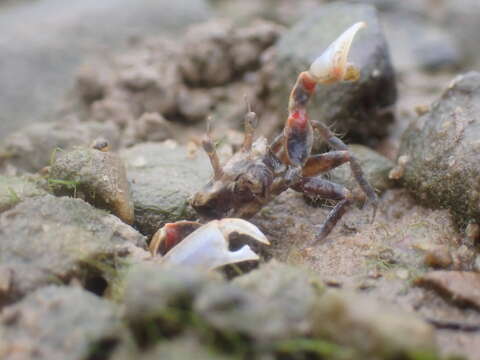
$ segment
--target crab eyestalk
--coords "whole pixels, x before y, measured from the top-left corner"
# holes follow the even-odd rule
[[[218,180],[222,177],[223,173],[219,158],[214,145],[211,135],[211,118],[207,118],[207,130],[206,137],[202,140],[202,145],[210,160],[214,174],[214,180]]]
[[[311,65],[309,70],[300,73],[290,95],[288,108],[289,114],[284,130],[284,145],[289,163],[294,166],[301,167],[305,164],[311,152],[313,141],[313,130],[308,117],[306,107],[311,97],[314,93],[317,84],[331,84],[342,81],[354,81],[358,79],[360,75],[359,71],[355,66],[348,62],[348,57],[352,42],[357,32],[366,25],[363,21],[353,25],[338,37]]]
[[[258,120],[255,112],[252,111],[250,102],[249,102],[247,97],[244,98],[246,102],[248,111],[244,118],[245,128],[245,135],[244,140],[242,146],[242,151],[247,151],[251,150],[253,141],[254,133],[256,128],[258,124]]]

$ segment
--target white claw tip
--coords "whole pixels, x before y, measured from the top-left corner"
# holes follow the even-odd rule
[[[351,80],[355,79],[358,74],[358,70],[348,63],[347,59],[353,39],[357,32],[361,29],[367,26],[365,22],[357,22],[342,33],[312,64],[309,70],[309,72],[318,83],[332,83],[340,81]]]

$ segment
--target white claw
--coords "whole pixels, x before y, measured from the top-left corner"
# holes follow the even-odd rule
[[[225,265],[252,260],[259,260],[259,256],[251,250],[250,246],[246,245],[235,251],[229,251],[229,236],[234,233],[245,235],[263,244],[269,244],[268,240],[262,232],[254,225],[242,219],[231,219],[214,220],[202,226],[193,232],[182,241],[170,250],[162,259],[163,265],[174,265],[195,267],[201,270],[212,270]]]
[[[351,26],[338,37],[312,64],[309,70],[309,72],[318,83],[330,83],[348,80],[356,80],[358,77],[358,71],[353,65],[348,63],[347,59],[352,42],[354,37],[358,31],[366,26],[366,22],[358,22]]]

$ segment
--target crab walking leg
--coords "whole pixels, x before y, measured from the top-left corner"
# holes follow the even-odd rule
[[[251,110],[251,105],[246,97],[245,99],[247,105],[248,111],[244,118],[245,128],[245,135],[244,140],[242,146],[242,151],[250,151],[252,147],[253,139],[255,130],[258,124],[257,114]]]
[[[199,270],[212,270],[225,265],[246,261],[259,260],[259,257],[247,244],[235,251],[229,251],[229,234],[236,233],[246,236],[262,244],[269,245],[268,239],[265,236],[257,227],[243,219],[228,219],[217,220],[211,221],[194,231],[174,247],[162,258],[161,263],[167,266],[188,266],[196,268]]]
[[[304,177],[294,188],[294,190],[304,193],[318,196],[325,199],[336,200],[340,200],[332,210],[331,210],[323,224],[322,224],[314,242],[311,244],[312,246],[318,243],[327,237],[333,228],[346,212],[353,201],[352,193],[346,188],[340,185],[318,177]]]
[[[211,135],[211,118],[207,118],[207,128],[206,137],[203,139],[202,144],[203,147],[210,160],[214,173],[214,179],[217,180],[223,176],[223,172],[218,155],[215,148]]]
[[[350,161],[350,153],[347,151],[332,151],[326,153],[314,155],[309,157],[305,165],[302,170],[302,176],[307,177],[315,176],[322,173],[326,172],[343,164]]]
[[[356,180],[359,185],[367,196],[369,201],[373,206],[373,211],[372,222],[374,221],[378,204],[378,197],[373,188],[366,179],[364,175],[363,171],[357,159],[351,154],[350,155],[349,163],[352,173]],[[313,127],[319,131],[320,135],[328,144],[328,145],[334,149],[344,151],[348,151],[348,146],[341,140],[333,134],[329,128],[319,121],[312,121]]]
[[[303,166],[310,154],[313,142],[313,132],[311,124],[308,117],[306,107],[315,90],[317,84],[330,84],[342,81],[354,81],[358,79],[359,75],[359,71],[351,64],[347,62],[347,59],[354,36],[361,28],[365,27],[365,23],[360,22],[353,25],[338,37],[312,64],[309,70],[300,73],[290,95],[288,109],[288,117],[283,131],[284,139],[283,145],[285,149],[288,162],[295,167],[299,167]]]

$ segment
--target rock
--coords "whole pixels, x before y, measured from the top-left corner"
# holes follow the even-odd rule
[[[66,119],[60,122],[38,123],[27,127],[7,137],[0,145],[0,153],[5,154],[4,167],[9,166],[15,168],[17,173],[35,172],[50,164],[51,159],[57,149],[67,150],[80,145],[87,146],[95,139],[99,137],[107,138],[112,148],[116,148],[119,141],[120,135],[117,127],[112,123],[82,123],[72,119]],[[0,159],[0,172],[2,163]]]
[[[86,201],[97,207],[109,210],[127,224],[132,224],[134,221],[134,208],[126,172],[123,162],[116,154],[89,148],[78,148],[71,151],[63,152],[56,152],[49,174],[49,183],[55,188],[57,193],[73,193],[76,195],[78,191],[83,194]]]
[[[102,53],[124,49],[129,39],[146,37],[159,33],[176,35],[188,25],[207,19],[210,14],[209,8],[204,0],[182,0],[174,2],[166,0],[156,1],[140,0],[133,3],[127,0],[105,0],[100,4],[94,0],[86,0],[71,6],[60,0],[31,1],[3,10],[0,16],[0,52],[4,55],[0,69],[0,80],[2,84],[0,131],[2,137],[23,125],[40,118],[48,118],[53,114],[58,100],[73,84],[73,74],[76,68],[89,57]]]
[[[27,198],[46,195],[48,193],[35,182],[41,180],[27,177],[17,177],[1,176],[0,174],[0,213],[11,208]]]
[[[297,336],[304,336],[310,332],[313,325],[310,315],[318,294],[322,288],[321,283],[306,271],[272,261],[249,274],[236,278],[233,283],[207,287],[195,301],[194,308],[205,322],[219,332],[234,332],[253,339],[259,344],[269,344],[274,341],[286,339]]]
[[[314,331],[315,335],[323,339],[329,340],[340,345],[355,349],[358,353],[356,358],[375,358],[384,359],[389,358],[393,359],[399,356],[415,359],[417,354],[424,354],[428,358],[435,358],[435,342],[433,328],[428,324],[411,313],[406,313],[381,304],[374,299],[337,290],[329,290],[317,302],[312,321],[317,325]]]
[[[126,147],[131,146],[140,142],[160,142],[174,137],[174,132],[167,120],[164,117],[157,113],[144,113],[138,120],[129,122],[128,126],[122,138],[122,142]]]
[[[213,114],[229,127],[237,127],[245,112],[245,103],[243,98],[247,93],[256,110],[262,110],[262,106],[255,106],[263,101],[261,97],[266,81],[264,76],[260,76],[263,55],[277,39],[282,29],[276,24],[264,21],[255,22],[247,26],[236,26],[226,21],[212,21],[192,26],[184,37],[177,39],[156,38],[135,44],[126,52],[110,61],[106,60],[98,64],[87,65],[79,72],[72,102],[66,105],[66,112],[80,113],[81,120],[111,121],[130,132],[138,127],[135,120],[142,117],[144,113],[157,113],[170,121],[190,124],[205,120],[208,116]],[[238,108],[242,109],[238,117]]]
[[[116,267],[121,265],[121,259],[125,257],[138,246],[145,246],[145,241],[143,236],[114,216],[92,207],[80,199],[64,198],[57,198],[50,195],[25,200],[14,208],[0,215],[0,269],[13,273],[10,289],[6,294],[0,294],[0,304],[11,302],[32,291],[47,284],[67,282],[76,278],[86,287],[101,294],[109,282],[116,274]]]
[[[459,224],[464,226],[470,222],[477,222],[480,217],[480,169],[478,163],[478,157],[480,153],[479,133],[478,129],[480,122],[477,115],[480,110],[480,73],[471,72],[455,78],[442,95],[431,107],[431,111],[420,117],[410,125],[403,135],[399,152],[399,156],[404,156],[408,158],[402,179],[403,184],[420,200],[429,206],[434,207],[449,208],[456,217]]]
[[[210,22],[203,24],[192,26],[186,34],[184,45],[184,54],[180,60],[180,67],[185,83],[198,86],[202,85],[208,87],[223,85],[227,83],[240,73],[258,66],[262,52],[274,43],[279,33],[279,27],[267,22],[260,22],[250,27],[234,27],[228,22]]]
[[[452,257],[449,250],[447,246],[437,246],[427,250],[425,254],[424,261],[425,265],[437,268],[446,268],[453,263]]]
[[[119,360],[129,360],[133,358],[140,360],[156,360],[160,359],[173,360],[183,360],[191,358],[194,353],[195,360],[220,360],[235,359],[235,357],[226,355],[217,351],[211,346],[203,344],[196,338],[186,335],[167,341],[165,341],[155,346],[151,349],[141,354],[134,350],[128,349],[122,349],[123,351],[116,353],[112,357],[112,359]]]
[[[476,69],[480,64],[480,58],[478,52],[474,50],[477,43],[476,37],[478,33],[478,19],[480,15],[480,5],[478,1],[474,0],[462,0],[458,1],[450,2],[449,1],[442,3],[443,9],[437,14],[438,22],[453,35],[461,46],[462,50],[469,61]]]
[[[5,308],[0,315],[0,358],[5,359],[55,359],[76,360],[100,358],[107,358],[110,353],[117,345],[126,332],[121,322],[120,313],[115,305],[79,288],[67,287],[48,286],[34,292],[18,303]]]
[[[311,118],[321,120],[329,125],[334,124],[336,131],[346,134],[348,139],[365,144],[373,144],[388,133],[388,126],[393,120],[392,112],[388,109],[396,102],[396,93],[395,79],[388,49],[375,9],[369,5],[359,4],[334,3],[322,6],[303,18],[292,28],[281,36],[276,46],[276,61],[277,67],[272,88],[278,108],[286,110],[290,91],[299,73],[308,69],[313,60],[337,37],[352,24],[359,21],[364,21],[369,25],[357,35],[352,46],[350,60],[360,68],[361,76],[357,82],[320,86],[309,107]]]
[[[474,271],[475,271],[479,273],[480,273],[480,255],[477,255],[474,262]]]
[[[480,273],[476,272],[454,271],[434,271],[426,274],[417,279],[416,284],[420,286],[433,289],[453,302],[459,305],[471,306],[480,310]]]
[[[392,9],[387,9],[381,13],[381,19],[384,26],[386,37],[391,51],[392,59],[395,69],[399,73],[403,74],[417,70],[435,71],[442,70],[454,70],[461,66],[465,59],[464,55],[452,34],[441,26],[426,18],[421,14],[410,9],[402,8],[404,4],[399,4]]]
[[[211,166],[207,157],[201,149],[192,156],[185,147],[172,142],[166,142],[161,144],[149,143],[143,143],[122,151],[121,155],[127,165],[127,173],[131,186],[135,209],[135,225],[144,235],[152,236],[164,223],[196,218],[196,214],[189,204],[189,198],[206,184],[212,175]]]
[[[157,263],[151,263],[149,264],[142,264],[132,267],[126,276],[124,284],[123,297],[123,301],[125,305],[125,316],[128,321],[135,324],[151,321],[156,318],[169,315],[175,309],[187,311],[191,308],[195,298],[208,284],[217,282],[219,278],[212,273],[199,272],[195,270],[186,268],[166,268]]]
[[[352,153],[358,160],[368,181],[377,192],[382,193],[394,186],[394,182],[389,179],[388,175],[393,166],[393,162],[376,152],[362,145],[348,145]],[[350,169],[350,165],[347,163],[335,169],[328,173],[330,180],[343,185],[352,190],[353,190],[360,187],[353,177]],[[358,192],[362,192],[358,188]]]

